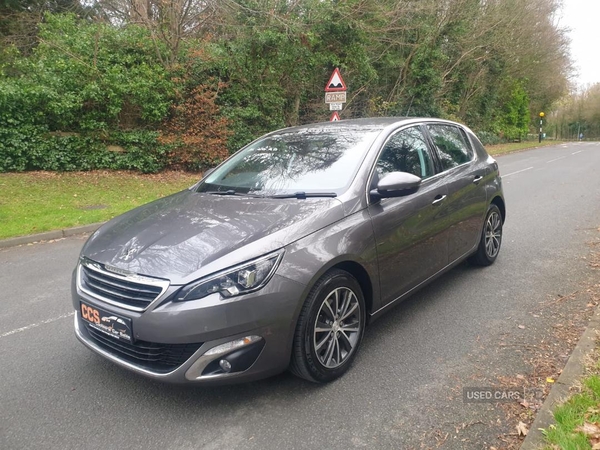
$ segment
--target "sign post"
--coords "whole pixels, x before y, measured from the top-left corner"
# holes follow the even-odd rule
[[[338,68],[335,68],[328,82],[325,87],[325,103],[329,104],[330,111],[334,111],[329,121],[339,121],[340,119],[338,112],[343,109],[343,105],[346,101],[346,92],[347,88],[345,83]]]
[[[543,119],[545,115],[544,111],[539,113],[540,121],[539,138],[539,143],[543,142],[542,141],[542,135],[543,137],[542,129]]]

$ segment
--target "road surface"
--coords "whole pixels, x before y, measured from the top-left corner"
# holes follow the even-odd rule
[[[501,415],[495,406],[463,403],[460,386],[472,386],[479,377],[512,376],[526,369],[517,352],[499,352],[498,342],[536,343],[540,332],[551,326],[553,317],[530,313],[549,298],[573,292],[591,272],[583,258],[589,251],[587,244],[600,227],[600,143],[573,143],[498,157],[504,182],[508,214],[501,253],[495,265],[484,270],[462,265],[392,310],[367,330],[361,351],[349,373],[339,381],[325,386],[310,384],[286,374],[252,384],[213,388],[171,386],[149,381],[117,367],[85,349],[73,336],[73,314],[70,297],[70,274],[85,238],[79,237],[0,250],[0,449],[60,448],[65,449],[107,449],[122,448],[161,449],[421,448],[441,443],[447,448],[481,448],[499,444],[495,439],[504,425],[492,426]]]

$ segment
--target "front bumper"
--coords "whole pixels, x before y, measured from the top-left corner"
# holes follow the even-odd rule
[[[282,276],[275,275],[261,291],[225,300],[217,293],[201,299],[187,302],[163,301],[140,312],[128,310],[106,303],[78,289],[75,276],[72,285],[73,304],[77,312],[75,316],[75,335],[85,346],[120,366],[150,378],[176,383],[220,384],[247,381],[267,377],[284,371],[289,365],[294,330],[305,286]],[[113,313],[119,316],[131,319],[133,336],[136,342],[149,343],[180,348],[195,344],[199,347],[179,365],[170,370],[156,370],[125,356],[122,352],[101,343],[82,317],[80,308],[81,302]],[[255,348],[252,362],[246,370],[229,373],[212,373],[206,368],[214,364],[222,355],[205,356],[206,352],[218,346],[248,336],[260,336],[260,348]],[[106,336],[106,340],[115,339]]]

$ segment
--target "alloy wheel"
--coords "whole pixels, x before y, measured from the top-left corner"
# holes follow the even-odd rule
[[[496,211],[492,211],[489,215],[486,222],[485,231],[485,245],[486,253],[489,258],[495,258],[499,253],[502,234],[502,222],[500,216]]]
[[[349,287],[338,287],[327,296],[321,305],[315,322],[313,342],[315,352],[319,361],[325,368],[332,369],[338,367],[345,362],[353,352],[359,341],[361,330],[361,309],[356,295]]]

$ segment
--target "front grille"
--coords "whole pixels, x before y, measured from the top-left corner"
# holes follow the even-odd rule
[[[98,265],[81,265],[81,288],[93,296],[102,300],[133,310],[142,311],[161,294],[168,284],[167,280],[156,280],[147,278],[147,283],[139,281],[142,277],[136,276],[135,281],[129,277],[113,274],[104,270]]]
[[[162,344],[137,340],[133,343],[130,343],[110,337],[88,325],[86,329],[90,337],[98,346],[117,357],[121,359],[153,372],[165,373],[174,370],[190,358],[200,347],[203,343],[183,344]]]

